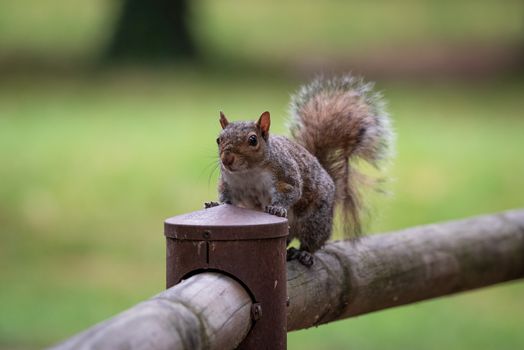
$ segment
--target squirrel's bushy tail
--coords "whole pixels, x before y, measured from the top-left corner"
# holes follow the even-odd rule
[[[292,97],[290,106],[291,116],[289,128],[294,139],[316,157],[335,182],[337,205],[341,205],[344,216],[345,232],[358,235],[361,230],[361,214],[363,207],[357,183],[362,177],[352,165],[353,161],[360,158],[378,168],[392,153],[391,146],[393,135],[389,117],[385,110],[381,94],[373,91],[373,85],[351,75],[346,75],[330,79],[318,78],[303,87]]]

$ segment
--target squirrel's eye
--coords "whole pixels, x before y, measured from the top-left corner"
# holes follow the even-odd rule
[[[217,144],[220,144],[220,138],[217,138],[216,141]]]
[[[256,135],[250,135],[248,139],[248,141],[249,145],[254,146],[258,145],[257,144],[257,139]]]

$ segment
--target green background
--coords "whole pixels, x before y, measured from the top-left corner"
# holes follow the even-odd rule
[[[206,58],[204,63],[149,68],[128,66],[104,69],[91,64],[107,40],[118,3],[102,1],[74,2],[55,0],[46,2],[4,0],[0,5],[0,345],[4,349],[37,348],[50,345],[107,318],[162,290],[165,280],[163,222],[167,217],[201,208],[204,201],[216,198],[218,111],[223,110],[231,120],[254,119],[264,110],[272,111],[272,132],[284,135],[289,94],[315,74],[289,68],[312,52],[325,57],[345,57],[354,53],[368,54],[378,47],[444,44],[459,45],[478,41],[511,42],[522,40],[524,6],[519,2],[481,1],[404,2],[394,5],[389,2],[268,2],[200,1],[194,5],[195,31]],[[524,203],[524,82],[521,75],[511,74],[473,80],[384,78],[371,74],[387,100],[397,134],[397,157],[389,170],[391,195],[374,197],[367,231],[373,233],[521,207]],[[443,349],[515,349],[524,347],[524,283],[515,282],[403,307],[289,334],[289,349]]]

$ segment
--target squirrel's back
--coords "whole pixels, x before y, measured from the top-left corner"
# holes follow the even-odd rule
[[[352,162],[358,158],[363,159],[377,168],[392,155],[392,144],[393,134],[389,117],[385,109],[381,94],[373,91],[373,85],[351,75],[347,75],[330,79],[318,78],[303,87],[292,97],[290,109],[291,109],[290,131],[293,138],[315,156],[336,183],[336,202],[342,205],[342,211],[345,216],[346,228],[356,234],[361,232],[361,213],[363,206],[356,181],[363,176],[352,167]]]

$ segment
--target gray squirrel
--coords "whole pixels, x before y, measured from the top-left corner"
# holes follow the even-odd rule
[[[292,97],[290,106],[291,116],[289,126],[292,140],[282,136],[270,135],[270,113],[264,111],[257,121],[229,122],[225,115],[220,111],[220,124],[222,129],[217,140],[220,159],[219,202],[261,211],[288,218],[290,228],[288,243],[295,237],[300,241],[300,249],[288,248],[287,260],[298,259],[304,266],[310,266],[314,263],[313,253],[322,247],[331,235],[335,206],[340,206],[344,222],[344,229],[349,235],[358,236],[361,230],[361,216],[363,208],[359,187],[362,176],[351,164],[359,158],[378,168],[390,157],[393,135],[389,117],[385,110],[381,95],[373,91],[373,85],[351,75],[345,75],[329,79],[319,78],[304,86]],[[220,204],[216,202],[205,203],[206,208]]]

